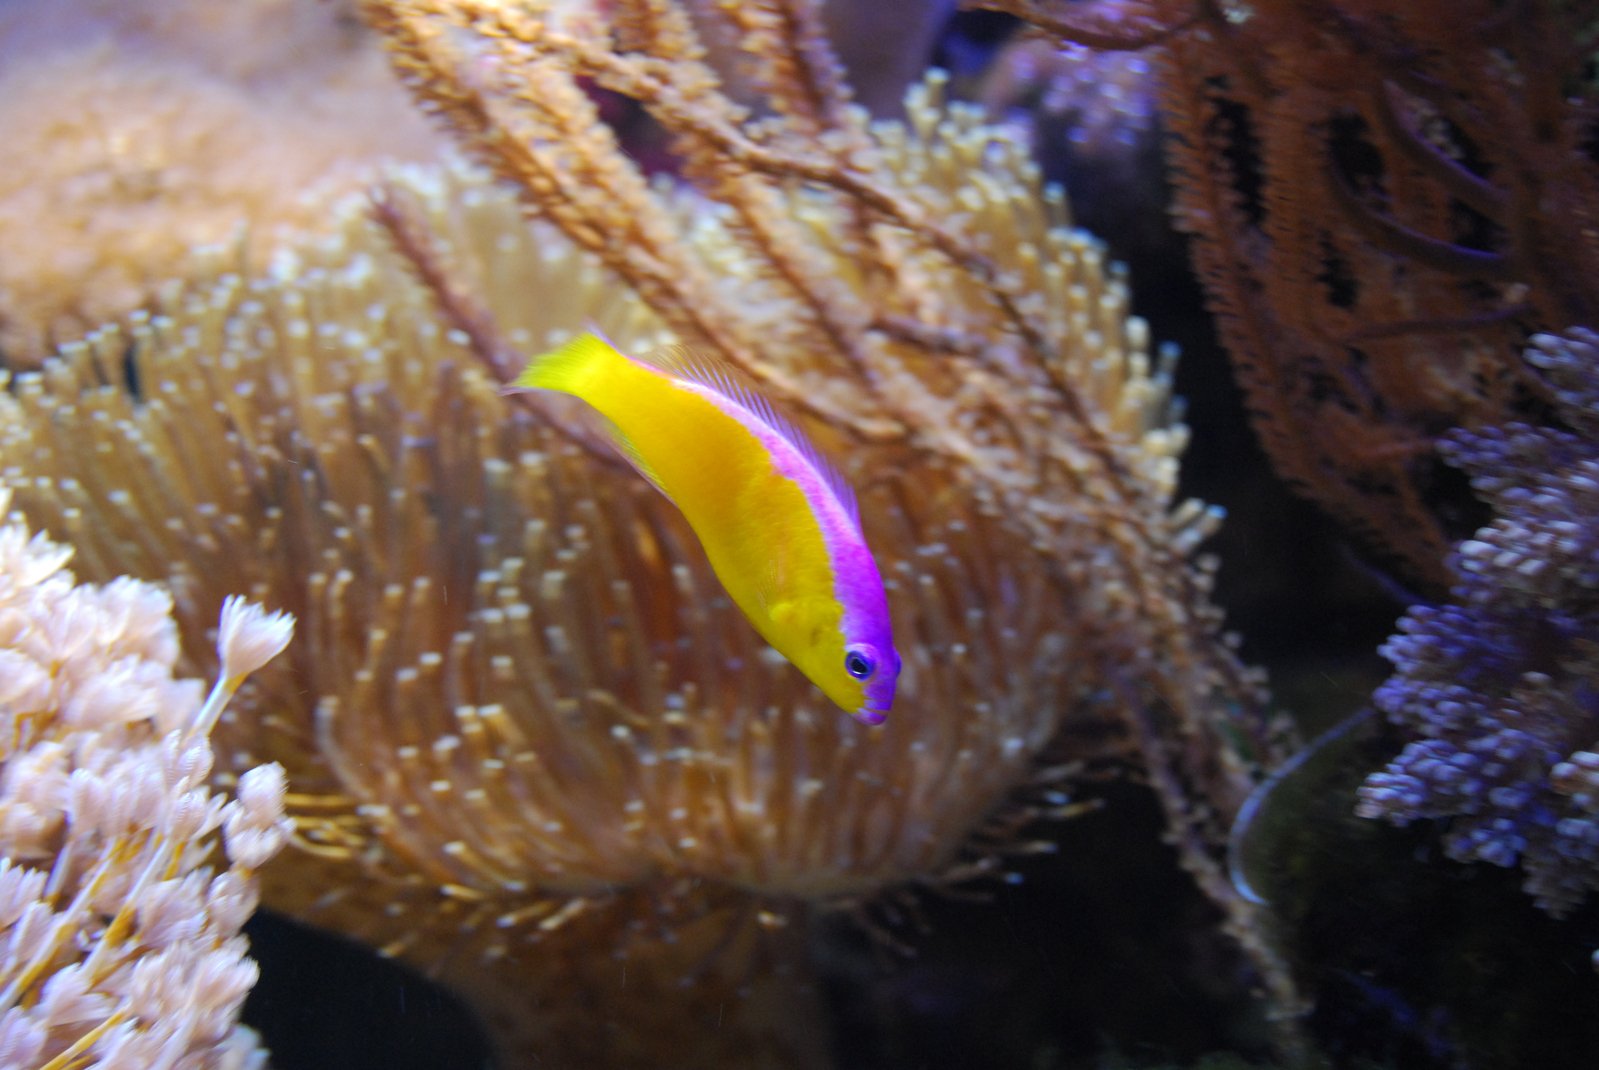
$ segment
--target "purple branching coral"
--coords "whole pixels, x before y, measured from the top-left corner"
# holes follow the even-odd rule
[[[1413,607],[1382,651],[1397,669],[1374,699],[1391,720],[1418,735],[1384,771],[1372,775],[1360,789],[1359,814],[1404,824],[1418,818],[1452,818],[1444,841],[1451,858],[1510,866],[1520,859],[1528,873],[1524,887],[1550,914],[1563,915],[1599,886],[1599,332],[1577,327],[1560,335],[1533,338],[1526,360],[1545,375],[1564,430],[1520,424],[1451,434],[1442,443],[1446,459],[1468,472],[1475,490],[1495,511],[1495,520],[1458,546],[1451,559],[1454,603]]]

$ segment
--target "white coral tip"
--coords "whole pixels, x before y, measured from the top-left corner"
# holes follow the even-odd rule
[[[294,616],[284,612],[270,612],[236,594],[225,599],[221,611],[217,649],[223,668],[223,677],[229,681],[238,681],[262,667],[285,648],[293,634]]]

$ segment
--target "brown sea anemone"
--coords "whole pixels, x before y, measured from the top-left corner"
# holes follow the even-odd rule
[[[244,694],[246,712],[218,727],[232,765],[273,758],[289,767],[299,848],[266,891],[268,904],[429,968],[469,995],[511,1053],[558,1053],[579,1065],[652,1065],[668,1050],[697,1065],[808,1064],[826,1048],[794,943],[814,910],[873,911],[907,890],[1001,872],[1007,853],[1032,848],[1025,825],[1062,809],[1060,752],[1071,730],[1119,724],[1154,630],[1177,702],[1208,701],[1231,669],[1187,554],[1211,523],[1203,509],[1169,507],[1183,434],[1169,404],[1167,372],[1092,240],[1064,226],[1020,149],[921,90],[907,124],[854,128],[924,212],[981,237],[984,261],[1026,308],[995,307],[991,279],[887,225],[870,239],[897,276],[850,358],[802,343],[818,321],[749,249],[747,221],[690,191],[663,196],[660,218],[633,221],[721,289],[704,312],[721,337],[770,342],[756,377],[780,388],[860,491],[866,532],[886,576],[905,668],[893,720],[876,732],[851,722],[762,644],[720,589],[676,510],[594,442],[567,406],[502,398],[463,334],[450,330],[361,212],[348,213],[338,237],[279,260],[266,278],[202,274],[153,315],[95,333],[0,401],[0,473],[40,520],[78,543],[86,568],[163,578],[183,619],[207,620],[225,590],[241,589],[300,618],[302,642]],[[627,348],[670,338],[655,309],[550,226],[524,222],[512,197],[475,174],[450,169],[397,180],[458,280],[491,313],[503,344],[530,352],[591,321]],[[805,278],[826,264],[843,311],[880,283],[861,263],[849,203],[798,185],[783,208],[784,241],[807,242]],[[1194,731],[1158,754],[1212,754]],[[1019,337],[999,325],[1011,313],[1041,333]]]

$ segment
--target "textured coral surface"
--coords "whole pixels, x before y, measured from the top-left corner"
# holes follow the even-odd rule
[[[236,254],[259,267],[276,223],[300,229],[317,225],[330,195],[355,187],[381,158],[417,159],[435,154],[439,144],[391,81],[374,43],[341,1],[263,0],[218,4],[194,0],[14,0],[0,6],[0,135],[10,158],[0,185],[0,353],[13,367],[34,365],[50,347],[146,302],[160,285],[187,273],[186,257],[195,246],[236,244],[250,226],[250,242]]]

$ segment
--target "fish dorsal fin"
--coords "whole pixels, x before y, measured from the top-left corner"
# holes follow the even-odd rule
[[[768,399],[747,382],[740,371],[725,361],[683,345],[670,345],[653,350],[637,359],[671,376],[698,385],[747,410],[762,424],[787,442],[809,463],[830,489],[858,530],[860,524],[858,502],[852,489],[842,475],[795,423],[778,412]]]

